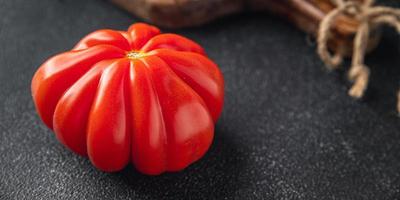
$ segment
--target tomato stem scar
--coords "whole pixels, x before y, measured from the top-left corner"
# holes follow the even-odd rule
[[[134,51],[130,51],[126,53],[126,57],[130,59],[136,59],[141,58],[145,56],[145,53],[144,53],[140,51],[136,51],[132,50]]]

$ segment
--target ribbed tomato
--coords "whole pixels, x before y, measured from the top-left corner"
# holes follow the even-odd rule
[[[60,141],[74,152],[88,157],[97,168],[106,171],[116,171],[122,169],[131,161],[140,172],[147,174],[159,174],[166,171],[176,171],[181,170],[202,157],[212,142],[214,131],[214,124],[221,112],[223,104],[223,77],[216,64],[207,57],[202,47],[187,38],[174,34],[162,34],[156,27],[141,23],[131,25],[127,31],[105,30],[98,30],[86,36],[70,51],[56,55],[45,62],[34,75],[32,82],[32,94],[37,111],[46,125],[53,130]]]

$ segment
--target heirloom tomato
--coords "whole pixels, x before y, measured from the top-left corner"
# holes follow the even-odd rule
[[[157,27],[141,23],[135,23],[126,32],[107,29],[95,31],[82,39],[72,50],[53,56],[40,66],[33,78],[31,88],[36,109],[44,123],[53,130],[59,141],[74,152],[88,157],[95,167],[104,171],[118,171],[131,162],[141,172],[147,174],[159,174],[166,171],[180,171],[203,156],[212,142],[214,133],[214,125],[221,112],[223,104],[223,77],[216,64],[207,57],[202,47],[191,40],[175,34],[162,34]]]

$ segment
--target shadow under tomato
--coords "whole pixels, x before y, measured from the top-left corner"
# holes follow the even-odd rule
[[[215,135],[214,142],[205,156],[181,172],[170,173],[166,173],[156,176],[149,176],[142,174],[135,170],[133,166],[129,165],[126,169],[111,176],[112,179],[117,179],[128,185],[133,190],[131,191],[141,196],[145,195],[155,199],[186,199],[190,198],[209,199],[217,199],[231,196],[235,188],[242,188],[246,187],[239,179],[241,170],[244,166],[243,158],[238,150],[238,145],[229,136],[228,127],[222,127],[217,125]]]

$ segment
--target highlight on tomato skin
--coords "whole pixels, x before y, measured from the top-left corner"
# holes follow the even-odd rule
[[[216,64],[207,57],[203,48],[195,42],[182,36],[170,33],[164,34],[156,27],[142,23],[132,24],[127,31],[106,29],[94,31],[83,38],[69,51],[51,57],[39,67],[32,80],[31,89],[36,109],[43,122],[54,131],[58,140],[69,149],[82,156],[88,156],[93,165],[98,169],[109,172],[121,170],[129,163],[133,163],[137,170],[145,174],[156,175],[165,172],[180,171],[201,158],[208,151],[214,136],[214,126],[222,111],[224,99],[224,82],[222,74]]]

